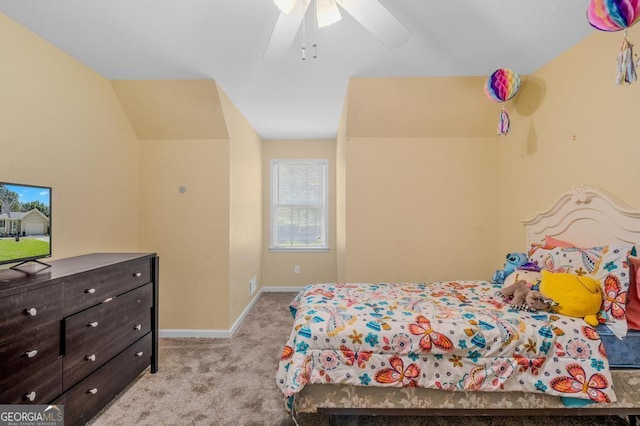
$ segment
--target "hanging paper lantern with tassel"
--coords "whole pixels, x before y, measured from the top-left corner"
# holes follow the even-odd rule
[[[626,83],[629,84],[637,80],[636,66],[633,59],[633,45],[629,42],[626,31],[617,60],[616,84]]]
[[[518,73],[510,69],[500,68],[488,77],[484,89],[486,94],[491,100],[502,103],[507,101],[514,97],[520,89],[521,81]],[[507,112],[503,105],[499,120],[497,132],[499,136],[507,135],[510,128],[510,120]]]
[[[640,20],[640,0],[590,0],[587,11],[587,18],[589,23],[595,28],[601,31],[613,32],[623,30],[632,26]],[[620,51],[618,55],[617,72],[616,80],[617,84],[625,83],[629,84],[637,80],[633,54],[633,46],[628,39],[626,32],[622,42]]]

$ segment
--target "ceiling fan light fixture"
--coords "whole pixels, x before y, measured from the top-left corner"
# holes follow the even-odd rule
[[[292,11],[298,0],[274,0],[274,2],[278,7],[282,13],[288,14]]]
[[[286,56],[301,26],[303,50],[306,42],[305,31],[305,21],[311,21],[314,31],[314,37],[318,36],[315,30],[332,24],[342,19],[341,12],[347,13],[388,48],[395,48],[404,44],[411,36],[411,30],[393,15],[379,0],[274,0],[274,2],[281,11],[263,55],[263,59],[282,57]],[[314,7],[315,17],[306,16],[307,11],[310,6]]]
[[[322,28],[330,25],[341,20],[342,18],[338,7],[335,0],[316,0],[317,12],[317,20],[318,28]]]

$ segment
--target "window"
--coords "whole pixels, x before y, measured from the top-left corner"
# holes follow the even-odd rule
[[[270,165],[271,175],[271,239],[270,248],[274,250],[293,251],[328,250],[327,234],[328,210],[328,159],[280,159],[272,160]]]

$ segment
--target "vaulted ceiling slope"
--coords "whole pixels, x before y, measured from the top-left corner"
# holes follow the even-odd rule
[[[318,58],[301,61],[302,30],[298,32],[286,57],[263,59],[263,53],[280,12],[272,0],[55,0],[0,0],[1,11],[107,78],[113,80],[192,79],[214,79],[264,139],[319,138],[335,137],[349,79],[353,77],[398,77],[486,76],[500,66],[511,68],[524,75],[531,73],[594,31],[585,20],[587,0],[378,0],[410,30],[411,37],[398,48],[388,48],[347,13],[342,12],[342,20],[326,28],[314,29],[311,19],[307,19],[306,43],[318,42]]]

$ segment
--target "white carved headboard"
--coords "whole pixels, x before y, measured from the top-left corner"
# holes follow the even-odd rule
[[[527,244],[543,241],[546,234],[581,246],[593,246],[618,242],[626,242],[640,245],[640,210],[633,209],[617,198],[585,185],[575,185],[553,203],[550,209],[537,214],[531,219],[522,221],[527,230]]]

